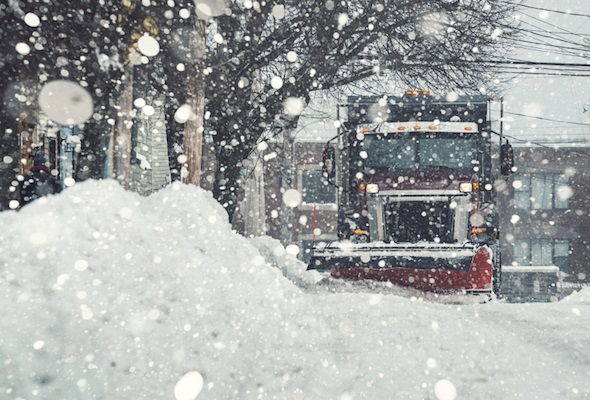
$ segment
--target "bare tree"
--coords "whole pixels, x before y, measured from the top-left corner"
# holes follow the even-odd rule
[[[95,100],[95,115],[86,124],[76,179],[102,178],[110,136],[128,138],[124,131],[132,116],[128,85],[133,85],[129,64],[138,36],[150,31],[160,44],[161,52],[143,67],[142,78],[156,81],[155,87],[165,94],[169,156],[175,179],[179,177],[178,155],[188,149],[183,142],[191,143],[191,132],[206,129],[212,136],[219,154],[214,194],[233,216],[242,163],[265,133],[276,134],[291,130],[313,91],[333,89],[365,82],[375,76],[404,83],[410,87],[435,87],[439,90],[461,89],[466,91],[489,90],[494,73],[491,62],[503,60],[505,44],[518,32],[512,14],[517,6],[517,0],[247,0],[225,0],[225,14],[208,20],[205,41],[206,50],[201,55],[193,39],[198,26],[196,16],[204,3],[218,5],[222,0],[182,0],[157,4],[136,0],[122,1],[57,0],[40,8],[33,2],[13,2],[0,8],[0,14],[13,21],[18,28],[13,35],[6,27],[1,29],[4,51],[0,61],[13,70],[2,85],[16,87],[6,82],[23,83],[21,87],[38,88],[47,80],[65,78],[84,83]],[[187,126],[173,118],[175,113],[184,103],[203,105],[203,90],[207,120]],[[37,27],[26,26],[23,21],[27,11],[39,13],[40,23]],[[32,44],[30,55],[14,54],[16,41]],[[2,109],[2,120],[18,120],[13,111]],[[116,167],[124,178],[129,156]],[[127,155],[129,146],[121,142],[120,147]],[[36,103],[33,96],[30,101],[16,105]],[[17,104],[12,99],[4,104]]]
[[[216,19],[208,31],[215,44],[209,48],[207,63],[209,70],[206,98],[210,129],[218,149],[219,168],[214,194],[232,216],[242,160],[246,158],[265,131],[278,132],[288,129],[315,90],[327,90],[365,81],[380,74],[414,88],[431,87],[439,91],[450,90],[482,91],[491,89],[494,71],[488,62],[504,58],[504,45],[518,33],[512,14],[517,6],[514,2],[503,0],[433,0],[281,1],[233,1],[229,7],[231,12]]]
[[[77,166],[76,179],[103,178],[107,150],[112,131],[111,121],[117,120],[117,110],[119,98],[125,87],[124,57],[130,44],[133,31],[130,27],[135,25],[133,14],[138,4],[134,1],[117,3],[88,1],[56,0],[41,6],[35,1],[9,1],[7,6],[0,6],[0,14],[12,22],[0,30],[1,43],[6,47],[1,51],[4,60],[17,69],[16,73],[2,74],[2,84],[13,88],[31,110],[27,115],[33,125],[38,115],[37,95],[44,84],[59,79],[71,80],[85,87],[93,97],[95,115],[86,123]],[[17,109],[4,122],[5,126],[15,126],[20,119]],[[27,52],[16,54],[15,49],[18,42],[26,44]],[[11,129],[15,136],[17,129]],[[3,73],[9,71],[2,68]]]

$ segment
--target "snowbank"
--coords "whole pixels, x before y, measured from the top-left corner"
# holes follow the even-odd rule
[[[578,291],[575,291],[571,294],[563,299],[562,300],[563,303],[576,304],[590,304],[590,287],[586,287]]]
[[[208,193],[192,186],[172,185],[147,199],[123,190],[113,181],[79,183],[58,195],[32,203],[18,212],[0,212],[0,309],[4,318],[0,321],[0,391],[6,399],[217,399],[480,399],[489,398],[566,399],[590,396],[590,340],[586,332],[590,322],[590,304],[586,302],[527,305],[492,304],[478,305],[443,304],[382,293],[336,293],[314,287],[319,278],[270,238],[245,239],[232,231],[224,211]]]
[[[257,389],[256,378],[247,375],[253,370],[260,352],[266,350],[280,331],[282,322],[290,320],[289,302],[301,294],[277,269],[268,266],[257,250],[248,244],[247,240],[232,232],[224,211],[208,193],[194,187],[174,185],[147,199],[124,191],[113,181],[83,183],[70,188],[62,195],[33,203],[20,211],[0,214],[0,253],[2,257],[2,315],[11,316],[0,340],[3,360],[9,360],[6,374],[2,374],[0,386],[23,398],[36,391],[48,398],[170,398],[172,387],[186,371],[201,370],[212,398],[232,398],[231,393]]]

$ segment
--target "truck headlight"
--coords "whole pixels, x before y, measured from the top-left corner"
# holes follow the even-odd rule
[[[366,193],[371,194],[376,194],[379,192],[379,188],[378,184],[367,184],[366,187]]]
[[[471,182],[462,182],[461,184],[460,182],[459,188],[460,192],[467,193],[469,193],[473,191],[473,186]]]

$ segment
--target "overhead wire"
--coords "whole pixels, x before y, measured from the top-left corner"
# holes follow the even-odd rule
[[[519,113],[504,111],[505,114],[509,114],[523,117],[537,119],[546,121],[564,123],[574,125],[590,127],[590,123],[584,123],[571,121],[554,119],[529,115]]]
[[[590,42],[585,34],[580,34],[556,25],[544,19],[535,17],[529,13],[521,11],[522,16],[521,23],[533,29],[522,29],[525,37],[515,43],[515,48],[529,51],[542,52],[551,52],[552,55],[558,55],[577,58],[585,58],[584,52],[590,52]],[[571,15],[572,13],[521,4],[522,8],[532,9]],[[590,15],[580,14],[576,14],[577,16],[590,17]],[[550,30],[545,27],[548,26],[556,30]],[[580,40],[573,40],[576,38]]]
[[[577,110],[575,111],[579,112],[580,111],[580,107],[578,94],[574,84],[573,85],[573,81],[572,77],[569,77],[568,81],[570,90],[572,94],[572,98],[576,107]]]
[[[524,38],[519,38],[517,45],[523,42],[553,47],[557,47],[560,49],[565,49],[578,50],[583,49],[587,47],[588,43],[582,43],[574,41],[565,41],[561,40],[561,38],[550,35],[543,35],[539,33],[533,34],[529,31],[524,31],[525,35],[528,40]],[[558,45],[557,46],[556,41],[558,42],[560,41],[565,42]],[[586,40],[584,37],[580,39]]]
[[[560,31],[559,34],[567,33],[572,34],[576,34],[576,33],[564,28],[547,21],[548,20],[541,19],[526,13],[522,12],[522,14],[529,18],[530,18],[543,24],[545,24],[557,29]],[[527,21],[522,21],[525,22]]]
[[[520,60],[488,61],[481,60],[481,63],[490,67],[490,68],[494,67],[500,72],[521,75],[532,75],[584,77],[588,77],[590,74],[590,64],[563,63],[551,62],[543,62]]]
[[[571,150],[562,145],[559,146],[557,145],[552,146],[538,142],[527,139],[523,139],[515,137],[511,135],[504,133],[502,137],[508,138],[514,141],[522,143],[529,144],[548,149],[561,152],[573,154],[585,158],[590,158],[590,154],[581,153],[577,151]]]
[[[538,51],[553,55],[560,55],[568,57],[585,59],[590,53],[590,43],[573,42],[569,41],[563,41],[558,38],[554,38],[546,35],[544,40],[540,38],[541,35],[528,35],[516,42],[514,46],[515,49],[521,49]]]
[[[558,47],[554,44],[538,42],[528,40],[524,39],[520,39],[518,45],[519,48],[546,53],[550,50],[552,55],[559,54],[558,55],[584,57],[579,53],[573,53],[576,51],[583,52],[584,47],[568,47],[560,46]],[[523,45],[524,42],[527,45]],[[539,46],[541,47],[534,47]]]
[[[570,35],[579,36],[583,38],[586,36],[590,37],[590,33],[583,33],[567,32],[563,32],[551,31],[544,29],[540,29],[536,30],[528,30],[527,33],[534,33],[534,34],[538,33],[557,34]]]
[[[569,45],[576,46],[580,45],[579,43],[570,39],[567,39],[559,36],[559,32],[552,34],[544,34],[539,32],[532,35],[531,33],[530,36],[534,39],[539,40],[542,38],[551,40]],[[523,21],[524,24],[536,28],[539,26]],[[522,31],[526,34],[529,33],[526,31]]]
[[[547,11],[547,12],[563,14],[573,16],[583,17],[590,18],[590,14],[586,14],[576,13],[568,11],[566,11],[551,9],[541,7],[526,5],[528,4],[520,4],[520,8],[521,7],[543,11]]]
[[[541,52],[557,56],[587,59],[584,53],[590,53],[590,42],[587,34],[579,34],[553,24],[549,22],[535,17],[526,13],[521,13],[526,17],[538,22],[534,23],[525,20],[521,22],[526,26],[534,29],[524,30],[525,38],[518,41],[513,48],[534,52]],[[544,62],[517,60],[509,60],[500,64],[500,68],[506,72],[522,75],[535,76],[544,75],[569,77],[570,86],[574,77],[590,77],[590,63]],[[590,127],[589,123],[562,120],[505,111],[505,114],[555,123],[572,125],[586,128]],[[523,139],[508,135],[504,135],[514,140],[525,143],[529,143],[539,146],[554,149],[555,148],[530,139]],[[585,132],[576,132],[575,136],[587,144],[587,131]],[[536,7],[526,7],[548,11],[557,11]],[[549,26],[557,30],[544,29],[544,25]],[[551,127],[551,129],[568,129],[564,127]],[[575,98],[575,89],[571,85],[569,89],[574,91]],[[580,154],[584,157],[590,158],[590,155]],[[590,17],[590,15],[583,15],[578,16]],[[537,23],[542,23],[541,27]]]

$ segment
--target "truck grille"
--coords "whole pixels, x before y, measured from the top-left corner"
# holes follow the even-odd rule
[[[384,205],[385,225],[385,231],[386,241],[398,243],[409,243],[428,242],[449,243],[453,243],[453,222],[454,212],[449,205],[449,201],[425,201],[406,201],[390,202]]]

